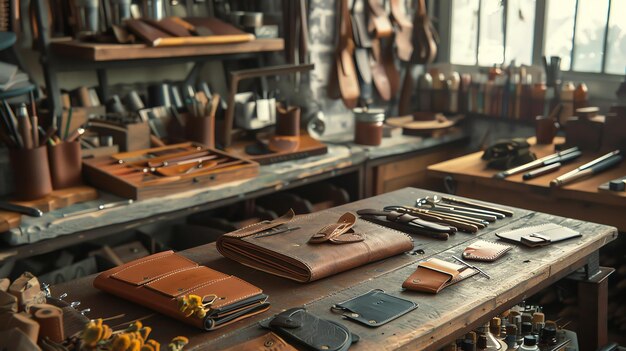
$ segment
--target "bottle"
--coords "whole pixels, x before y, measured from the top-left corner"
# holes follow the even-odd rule
[[[493,317],[490,322],[489,325],[489,330],[491,334],[495,337],[499,339],[501,338],[501,319],[497,317]]]
[[[574,108],[574,95],[575,87],[572,82],[567,82],[561,87],[560,97],[563,108],[562,109],[559,117],[559,121],[561,125],[565,125],[567,123],[567,119],[573,116],[575,111]]]
[[[588,100],[588,89],[585,83],[581,82],[576,88],[574,92],[573,98],[574,102],[574,110],[578,109],[579,108],[586,107],[589,105]]]
[[[479,336],[477,341],[476,348],[477,351],[484,351],[488,350],[487,342],[487,338],[484,334]]]
[[[543,328],[544,328],[545,324],[545,317],[544,313],[540,312],[535,312],[533,315],[532,324],[533,322],[533,333],[540,333]]]
[[[557,331],[555,327],[551,325],[547,325],[542,329],[541,333],[540,344],[542,346],[553,346],[557,344]]]
[[[533,326],[531,322],[522,322],[521,329],[521,334],[522,338],[528,335],[532,335],[533,327]]]
[[[537,341],[536,337],[531,335],[528,335],[524,337],[524,341],[522,345],[518,348],[518,350],[531,351],[538,351],[539,349],[537,345]]]
[[[510,324],[506,326],[506,333],[507,335],[505,339],[505,343],[507,344],[507,350],[516,350],[518,346],[517,341],[517,328],[514,324]]]

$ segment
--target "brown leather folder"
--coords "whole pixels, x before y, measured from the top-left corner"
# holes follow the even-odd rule
[[[224,235],[217,240],[217,248],[221,254],[242,264],[265,272],[300,282],[309,282],[399,254],[413,249],[412,239],[404,233],[386,228],[351,216],[345,216],[345,212],[331,209],[307,215],[295,216],[291,210],[286,214],[272,221],[260,222]],[[323,242],[310,241],[313,236],[328,235],[335,228],[342,233],[335,233],[338,240],[330,240]],[[354,218],[349,230],[345,230],[346,223],[342,222],[344,218]]]
[[[94,281],[94,287],[141,305],[205,330],[213,330],[240,320],[266,311],[269,307],[267,296],[263,294],[261,289],[234,276],[225,274],[203,266],[171,251],[165,251],[124,264],[99,274]],[[205,315],[194,313],[189,316],[181,309],[182,299],[192,294],[201,296]]]

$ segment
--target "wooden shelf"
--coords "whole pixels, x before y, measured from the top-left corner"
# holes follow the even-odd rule
[[[181,57],[192,57],[207,56],[279,51],[284,49],[284,41],[281,37],[276,39],[256,39],[248,42],[229,44],[199,45],[168,47],[151,47],[144,44],[113,44],[91,43],[80,42],[75,40],[50,43],[51,50],[56,54],[96,62],[128,60],[151,59]]]

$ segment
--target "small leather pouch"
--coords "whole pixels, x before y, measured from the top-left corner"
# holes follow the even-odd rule
[[[479,271],[461,265],[444,261],[433,257],[432,259],[419,263],[418,267],[415,272],[406,279],[402,286],[404,288],[410,290],[432,293],[437,293],[444,288],[474,275]]]
[[[269,332],[269,333],[224,350],[225,351],[298,351],[286,342],[279,336],[273,332]]]
[[[545,246],[552,243],[583,236],[578,232],[573,230],[553,223],[544,224],[530,227],[526,227],[508,231],[496,233],[496,236],[504,240],[521,243],[529,247]]]
[[[331,321],[319,318],[309,313],[303,308],[293,308],[276,315],[273,319],[268,322],[262,322],[262,326],[271,330],[289,342],[305,347],[309,350],[316,350],[343,351],[348,350],[352,343],[356,342],[359,338],[351,333],[349,329],[341,324]]]
[[[466,247],[462,254],[465,259],[471,260],[493,262],[499,258],[507,252],[513,248],[510,246],[482,240],[478,240],[467,247]]]
[[[343,317],[355,321],[370,327],[377,327],[385,324],[417,308],[419,305],[411,301],[390,295],[379,289],[375,289],[367,293],[337,304],[332,307],[333,310],[339,310],[344,311]]]
[[[222,273],[196,263],[171,251],[166,251],[139,259],[100,273],[93,282],[95,287],[133,302],[153,309],[159,312],[205,330],[213,330],[240,320],[266,311],[269,307],[267,296],[263,294],[261,289],[236,277]],[[191,299],[191,295],[199,295],[201,304],[196,305]],[[198,313],[200,308],[205,313]]]

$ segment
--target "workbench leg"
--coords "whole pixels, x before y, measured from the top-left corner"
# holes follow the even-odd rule
[[[99,86],[99,91],[102,105],[106,105],[106,103],[109,97],[108,94],[108,84],[107,71],[104,69],[96,69]]]
[[[576,273],[568,278],[578,281],[578,303],[579,313],[578,336],[580,350],[595,350],[608,343],[607,326],[608,292],[608,278],[610,274],[614,272],[614,268],[604,267],[598,267],[599,254],[597,252],[589,257],[589,262],[585,267],[585,273]]]

